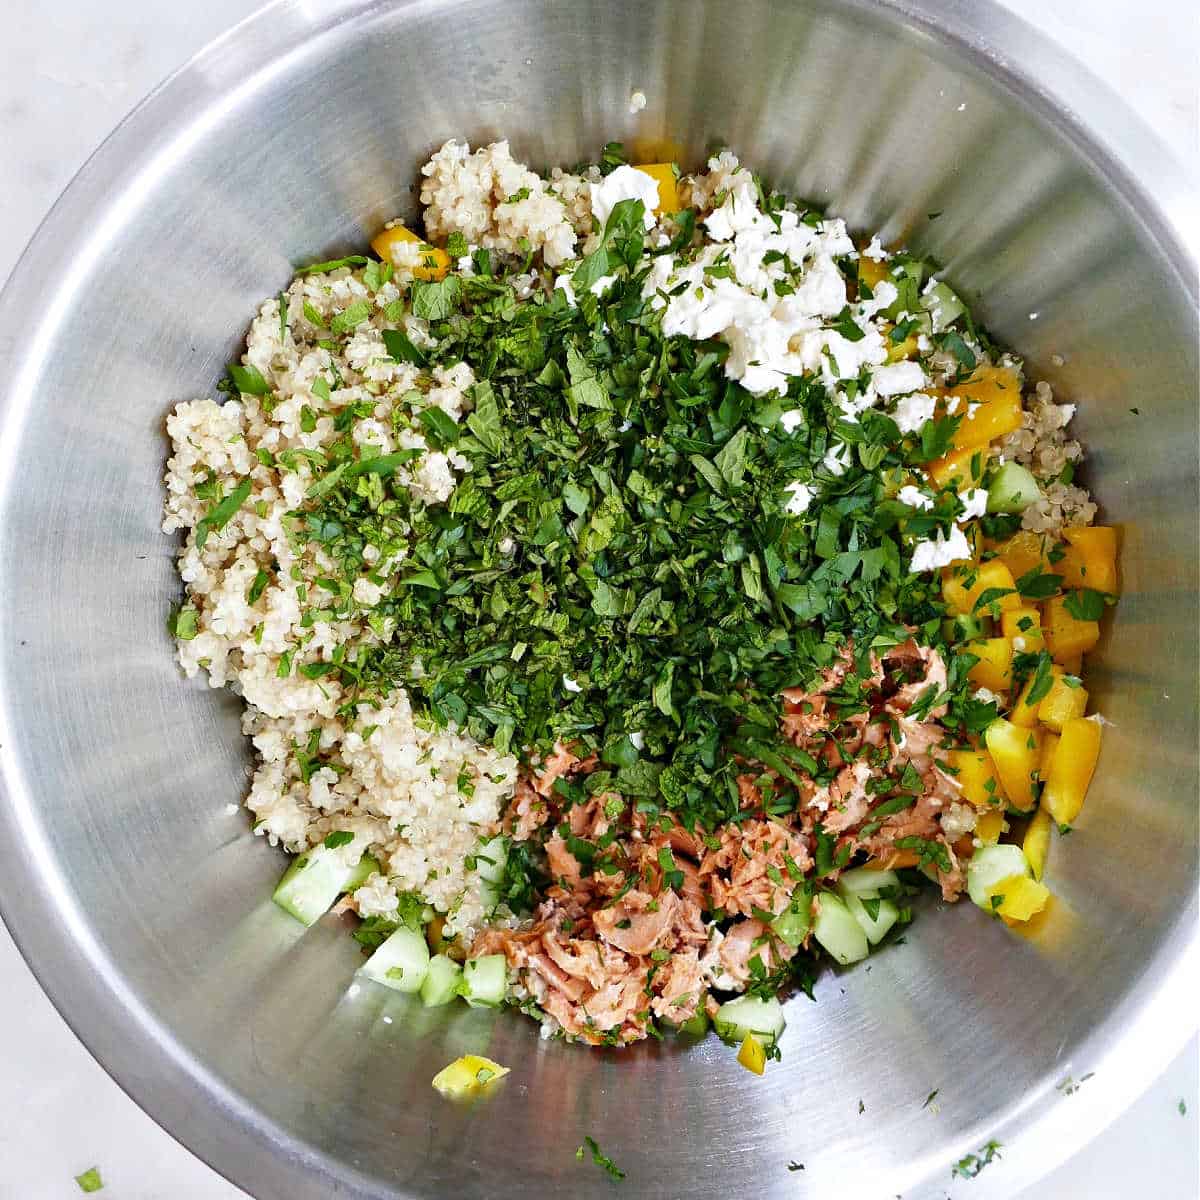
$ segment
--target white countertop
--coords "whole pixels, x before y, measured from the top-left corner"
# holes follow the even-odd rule
[[[258,0],[204,0],[203,4],[148,0],[61,0],[36,6],[25,0],[0,0],[7,36],[4,69],[0,74],[0,117],[9,181],[0,193],[0,283],[47,209],[99,141],[154,85],[207,41],[258,7]],[[95,1063],[49,1004],[0,924],[0,1200],[64,1200],[81,1195],[72,1177],[98,1165],[112,1200],[244,1200],[244,1194],[196,1159],[140,1111]],[[1045,0],[1005,0],[1008,5],[1079,56],[1118,91],[1194,169],[1197,149],[1196,63],[1200,60],[1200,26],[1192,0],[1055,0],[1052,14]],[[1199,1195],[1197,1043],[1192,1044],[1142,1098],[1131,1096],[1128,1113],[1078,1156],[1018,1200],[1090,1200],[1147,1195],[1159,1200],[1194,1200]]]

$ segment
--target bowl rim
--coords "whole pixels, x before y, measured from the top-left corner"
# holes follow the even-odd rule
[[[354,1169],[313,1150],[232,1091],[191,1055],[136,996],[93,935],[61,877],[11,753],[0,755],[0,915],[36,979],[66,1023],[113,1080],[160,1126],[230,1182],[255,1195],[394,1195]],[[123,208],[105,198],[120,185],[133,186],[170,166],[213,119],[272,74],[307,56],[343,27],[387,8],[414,7],[423,0],[272,0],[202,47],[131,110],[80,168],[33,234],[0,294],[0,328],[23,328],[25,346],[4,345],[13,368],[0,379],[0,430],[21,418],[51,335],[74,293],[66,269],[101,240],[82,218],[99,214],[119,225]],[[916,30],[973,67],[1065,140],[1118,197],[1152,249],[1174,273],[1198,318],[1200,231],[1190,219],[1196,189],[1186,169],[1121,98],[1064,49],[993,0],[823,0]],[[1137,985],[1089,1037],[1097,1080],[1068,1106],[1015,1117],[1009,1144],[1022,1147],[1003,1179],[1014,1191],[1042,1177],[1097,1136],[1152,1082],[1200,1025],[1191,988],[1200,971],[1197,898],[1194,894]],[[0,436],[0,501],[7,487],[16,439]],[[0,745],[11,745],[3,699],[0,695]],[[189,1116],[197,1102],[212,1113],[204,1128]],[[1119,1025],[1124,1031],[1104,1045],[1100,1034]],[[981,1197],[1000,1193],[977,1184]],[[449,8],[459,0],[433,0]]]

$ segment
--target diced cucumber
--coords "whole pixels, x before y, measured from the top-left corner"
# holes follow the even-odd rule
[[[899,908],[893,901],[884,898],[858,895],[854,893],[844,893],[843,898],[849,911],[862,929],[871,945],[877,945],[899,919]]]
[[[507,986],[507,966],[505,954],[494,954],[466,960],[463,971],[462,994],[471,1007],[498,1007],[503,1001]]]
[[[774,1045],[783,1031],[785,1022],[781,1004],[777,999],[748,996],[740,996],[721,1005],[713,1018],[713,1023],[718,1036],[731,1045],[739,1045],[747,1034],[752,1034],[768,1048]]]
[[[502,835],[497,836],[481,843],[475,853],[476,872],[480,881],[480,894],[484,909],[493,909],[499,898],[498,884],[503,875],[508,855],[508,839]]]
[[[863,928],[851,913],[840,897],[831,892],[822,892],[818,898],[819,908],[813,929],[814,936],[826,951],[841,965],[847,965],[865,958],[869,952],[868,940]]]
[[[430,959],[428,947],[422,935],[402,926],[393,933],[375,951],[357,973],[398,991],[411,994],[419,991],[427,975]]]
[[[707,1032],[710,1025],[709,1017],[703,1008],[698,1008],[697,1012],[687,1020],[676,1026],[677,1033],[684,1036],[695,1037],[703,1037]]]
[[[933,333],[941,333],[966,311],[966,306],[951,288],[942,281],[938,281],[924,291],[920,299],[921,307],[931,315]]]
[[[273,894],[274,902],[305,925],[310,927],[327,911],[340,894],[357,887],[371,874],[379,870],[378,862],[365,854],[354,867],[346,867],[342,854],[318,845],[295,858],[280,880]]]
[[[988,912],[994,912],[991,902],[992,889],[999,882],[1014,875],[1030,875],[1031,871],[1021,847],[1009,844],[986,845],[976,850],[967,867],[967,887],[971,900],[979,907]]]
[[[987,512],[1013,514],[1022,512],[1042,496],[1039,485],[1029,470],[1014,462],[1008,462],[999,467],[993,475],[988,488]]]
[[[787,907],[771,921],[771,929],[777,937],[791,947],[796,948],[801,946],[811,927],[811,898],[800,890]]]
[[[900,879],[894,870],[879,870],[868,867],[860,867],[843,872],[838,879],[838,887],[844,894],[849,893],[860,896],[877,896],[885,889],[900,886]]]
[[[459,994],[463,972],[458,963],[444,955],[436,954],[429,961],[427,972],[420,989],[421,1000],[428,1008],[446,1004]]]

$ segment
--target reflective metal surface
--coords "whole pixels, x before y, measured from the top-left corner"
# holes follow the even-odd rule
[[[1003,1195],[1042,1173],[1103,1127],[1193,1026],[1197,865],[1197,394],[1195,266],[1180,230],[1191,197],[1152,138],[1109,95],[1013,19],[987,4],[739,0],[420,0],[396,4],[296,0],[267,9],[206,50],[131,117],[80,174],[43,227],[0,301],[0,893],[5,920],[62,1013],[135,1099],[195,1151],[258,1197],[609,1195],[610,1181],[573,1151],[589,1133],[623,1166],[631,1196],[943,1196],[951,1161],[994,1136],[1007,1157],[973,1184],[973,1196]],[[224,808],[247,788],[247,761],[234,698],[179,679],[163,620],[177,589],[170,541],[158,532],[165,409],[211,389],[260,299],[288,281],[290,265],[361,245],[385,218],[413,209],[415,167],[449,135],[508,138],[534,166],[579,160],[613,137],[696,164],[710,145],[725,141],[781,185],[939,255],[994,329],[1080,406],[1091,484],[1124,537],[1125,595],[1088,682],[1109,725],[1101,768],[1077,831],[1052,854],[1061,917],[1035,942],[1012,936],[968,906],[924,916],[901,945],[818,984],[818,1003],[791,1002],[782,1063],[757,1080],[720,1047],[663,1044],[604,1054],[545,1042],[518,1016],[413,1008],[402,996],[347,990],[358,947],[330,920],[305,933],[268,902],[282,860]],[[468,1110],[443,1103],[428,1087],[434,1071],[465,1050],[486,1052],[514,1069],[498,1099]],[[1069,1101],[1054,1086],[1091,1070],[1097,1076]],[[640,117],[627,114],[635,87],[650,98]],[[937,1087],[937,1115],[920,1106]]]

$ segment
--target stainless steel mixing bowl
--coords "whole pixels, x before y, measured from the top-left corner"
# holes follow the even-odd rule
[[[45,988],[86,1044],[142,1106],[202,1157],[258,1197],[604,1195],[613,1185],[573,1149],[589,1133],[628,1171],[627,1194],[642,1196],[943,1196],[952,1161],[993,1136],[1007,1147],[972,1195],[1001,1195],[1043,1172],[1104,1126],[1194,1028],[1197,843],[1197,316],[1194,260],[1180,231],[1190,195],[1153,139],[1106,91],[990,3],[742,0],[414,0],[408,4],[291,0],[252,18],[202,53],[131,116],[76,179],[40,231],[0,300],[0,893],[5,918]],[[782,1063],[755,1079],[720,1045],[650,1044],[614,1054],[540,1042],[530,1021],[460,1009],[426,1012],[371,987],[347,990],[359,951],[332,918],[305,932],[268,900],[282,862],[227,805],[242,800],[249,766],[234,697],[180,680],[163,620],[177,587],[171,541],[158,531],[166,407],[212,389],[259,300],[288,281],[292,264],[360,246],[385,218],[412,211],[415,167],[448,136],[507,137],[533,165],[578,161],[613,137],[696,164],[709,146],[726,142],[784,187],[937,254],[996,331],[1079,406],[1090,483],[1124,536],[1125,593],[1088,680],[1108,724],[1101,768],[1077,831],[1052,854],[1061,915],[1040,940],[1021,940],[968,905],[922,918],[903,942],[790,1003]],[[514,1069],[500,1097],[472,1108],[450,1106],[428,1087],[434,1071],[465,1050],[485,1051]],[[1055,1084],[1092,1070],[1096,1077],[1068,1100]],[[640,116],[627,112],[634,88],[650,99]]]

